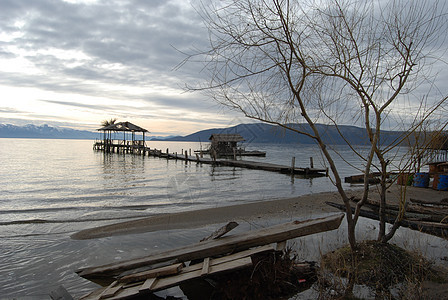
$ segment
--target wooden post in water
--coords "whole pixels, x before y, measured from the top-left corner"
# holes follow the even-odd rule
[[[198,164],[199,162],[199,156],[196,152],[196,158]]]
[[[310,168],[313,169],[314,168],[313,157],[310,157]]]
[[[185,150],[185,160],[186,164],[188,160],[188,152],[189,151]]]
[[[292,157],[291,170],[291,174],[294,174],[295,166],[295,157]]]
[[[192,156],[192,151],[190,147],[189,152],[189,156]]]

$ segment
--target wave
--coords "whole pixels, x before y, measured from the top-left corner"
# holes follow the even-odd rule
[[[75,219],[53,220],[39,219],[19,220],[3,222],[0,222],[0,226],[12,225],[35,224],[45,224],[68,223],[77,223],[86,222],[107,221],[114,220],[129,219],[142,218],[151,216],[151,214],[147,214],[149,215],[142,215],[126,216],[118,217],[90,218]]]
[[[147,204],[130,205],[114,206],[70,206],[58,207],[36,208],[24,209],[4,210],[0,210],[0,214],[19,214],[36,213],[55,212],[59,212],[77,210],[89,210],[93,211],[108,210],[132,210],[143,211],[152,208],[158,208],[174,206],[183,206],[200,205],[205,204],[208,202],[200,201],[189,201],[186,203],[178,202]],[[0,225],[2,224],[0,221]]]

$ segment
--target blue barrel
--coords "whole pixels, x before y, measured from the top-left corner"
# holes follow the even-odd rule
[[[443,175],[441,174],[437,177],[439,177],[439,180],[437,186],[437,190],[442,191],[447,191],[448,189],[448,175]]]
[[[429,178],[429,173],[417,173],[414,175],[413,182],[413,186],[416,187],[426,188],[429,186],[429,182],[430,176]]]

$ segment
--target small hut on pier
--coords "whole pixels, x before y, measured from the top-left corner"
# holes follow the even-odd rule
[[[130,122],[121,122],[108,125],[96,130],[103,132],[103,137],[102,141],[97,141],[94,147],[98,150],[102,150],[106,152],[113,152],[122,150],[122,152],[127,151],[127,152],[144,151],[145,147],[145,133],[149,131]],[[123,132],[123,138],[115,140],[112,134],[118,132]],[[129,141],[127,138],[126,133],[131,132],[131,138]],[[141,140],[137,138],[136,133],[141,133],[142,137]]]
[[[211,141],[210,150],[212,153],[216,153],[219,156],[234,155],[235,152],[238,152],[238,142],[246,141],[241,135],[237,134],[212,134],[209,139]]]

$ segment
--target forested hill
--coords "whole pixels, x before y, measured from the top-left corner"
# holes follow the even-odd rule
[[[316,142],[313,139],[305,135],[294,132],[275,125],[260,123],[254,124],[242,124],[226,128],[216,128],[204,130],[185,136],[179,136],[167,139],[169,141],[179,141],[208,142],[211,134],[223,134],[236,133],[242,135],[246,142],[244,143],[266,143],[287,144],[292,143],[311,144]],[[353,126],[339,126],[339,128],[333,126],[318,124],[317,126],[326,144],[344,144],[346,143],[339,133],[338,128],[343,134],[349,143],[358,145],[367,144],[368,140],[365,129]],[[400,135],[400,132],[388,131],[382,131],[383,141],[392,141]],[[309,133],[313,132],[307,124],[289,124],[293,127]]]

